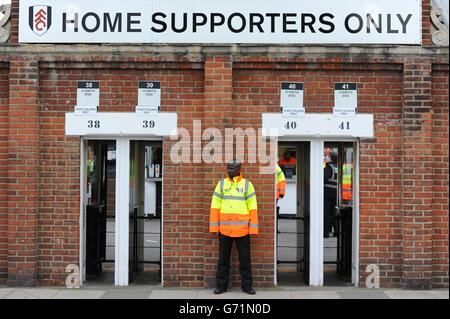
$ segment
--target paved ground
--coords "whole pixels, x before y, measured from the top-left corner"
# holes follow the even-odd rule
[[[440,289],[423,291],[395,289],[369,289],[350,287],[288,287],[288,286],[269,288],[259,288],[256,295],[252,296],[243,293],[238,289],[234,289],[221,295],[214,295],[212,289],[194,288],[196,289],[182,288],[164,288],[159,285],[133,285],[126,287],[118,287],[102,285],[90,285],[77,289],[69,289],[62,287],[20,288],[15,288],[0,286],[0,299],[239,299],[359,299],[449,299],[449,291]]]

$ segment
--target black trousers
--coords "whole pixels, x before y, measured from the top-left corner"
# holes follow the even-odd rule
[[[251,269],[250,246],[250,234],[242,237],[230,237],[219,233],[219,258],[216,279],[217,288],[225,290],[227,289],[230,269],[230,258],[233,242],[234,240],[236,243],[236,247],[238,252],[240,264],[241,286],[244,291],[252,287],[252,274]]]
[[[328,237],[333,227],[333,232],[336,233],[337,231],[337,222],[335,210],[336,202],[336,198],[328,197],[324,196],[324,237]]]

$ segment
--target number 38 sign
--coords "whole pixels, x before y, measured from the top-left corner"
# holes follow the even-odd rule
[[[79,81],[77,87],[77,106],[99,106],[99,93],[100,83],[97,81]]]

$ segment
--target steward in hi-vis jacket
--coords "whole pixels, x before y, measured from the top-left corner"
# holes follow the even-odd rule
[[[276,165],[276,199],[279,200],[279,199],[284,197],[285,196],[286,182],[285,176],[282,170],[279,166],[280,165]]]
[[[240,264],[241,284],[242,290],[249,294],[256,294],[252,287],[252,279],[250,253],[250,234],[258,234],[258,222],[257,203],[255,191],[251,182],[243,178],[241,172],[241,163],[237,160],[233,160],[227,164],[227,177],[218,182],[212,197],[210,216],[210,232],[214,233],[219,232],[219,257],[218,268],[216,278],[217,287],[214,291],[215,294],[221,294],[227,290],[229,275],[229,267],[230,257],[233,241],[235,241],[238,252]]]

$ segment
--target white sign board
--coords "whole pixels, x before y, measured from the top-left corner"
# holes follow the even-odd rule
[[[141,115],[134,113],[127,113],[123,112],[119,113],[109,112],[99,113],[89,115],[81,116],[74,113],[66,113],[65,129],[66,135],[79,136],[85,136],[87,135],[98,136],[168,136],[177,134],[177,113],[159,113],[151,115]]]
[[[282,113],[284,117],[304,117],[305,113],[305,110],[303,106],[303,83],[288,82],[284,82],[281,84],[280,101],[280,106],[282,109]]]
[[[159,107],[161,100],[161,82],[144,81],[140,81],[138,89],[138,106],[154,106]]]
[[[356,112],[357,104],[357,87],[356,83],[335,83],[334,98],[334,104],[333,113],[335,116],[342,117],[355,116]]]
[[[332,0],[310,1],[288,0],[239,0],[217,1],[191,0],[137,0],[125,2],[121,0],[98,1],[86,0],[20,0],[19,5],[19,43],[197,43],[320,44],[406,44],[420,45],[422,37],[422,0],[416,0]]]
[[[373,114],[358,114],[354,117],[348,118],[337,118],[329,114],[306,114],[304,118],[291,119],[282,117],[280,113],[263,113],[262,118],[263,136],[296,136],[319,137],[373,137]]]
[[[100,94],[99,93],[99,81],[79,81],[77,87],[77,104],[75,107],[75,113],[96,113],[99,105]]]

